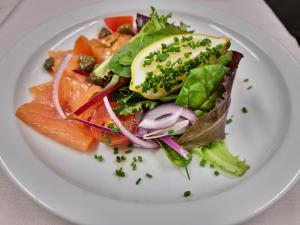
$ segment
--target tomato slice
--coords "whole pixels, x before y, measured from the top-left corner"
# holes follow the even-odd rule
[[[100,141],[112,146],[127,146],[130,142],[130,141],[126,136],[119,134],[109,134],[105,133],[98,129],[91,127],[91,132],[93,137]],[[91,120],[91,122],[107,127],[108,127],[109,124],[114,124],[114,128],[116,126],[110,117],[103,103],[102,105],[99,105],[93,116]],[[129,132],[134,133],[136,132],[137,124],[137,123],[136,119],[134,115],[129,115],[125,116],[119,116],[120,121],[121,121],[124,126]],[[118,104],[114,102],[110,102],[111,106],[114,107],[118,105]]]
[[[115,16],[117,17],[112,17],[104,18],[104,21],[107,26],[111,31],[116,32],[119,26],[123,25],[124,24],[128,24],[132,25],[133,23],[133,17],[131,16]]]

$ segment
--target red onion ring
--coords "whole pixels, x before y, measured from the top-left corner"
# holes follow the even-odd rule
[[[147,142],[142,140],[131,133],[125,128],[114,112],[108,100],[107,96],[106,95],[103,99],[103,101],[107,111],[109,114],[111,118],[119,129],[120,129],[121,133],[134,143],[142,147],[147,148],[159,148],[159,145],[156,143]]]
[[[182,157],[187,158],[188,156],[188,155],[184,149],[179,145],[169,136],[163,136],[165,137],[160,137],[159,139],[168,145],[182,156]]]

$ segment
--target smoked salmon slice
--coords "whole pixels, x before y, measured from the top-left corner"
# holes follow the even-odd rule
[[[94,143],[94,139],[91,135],[89,127],[78,127],[76,122],[62,119],[59,115],[54,107],[44,104],[35,102],[31,102],[22,105],[16,112],[17,117],[30,126],[41,133],[57,141],[66,145],[82,151],[88,151]]]

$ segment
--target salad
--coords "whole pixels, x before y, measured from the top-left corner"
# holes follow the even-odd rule
[[[231,91],[237,69],[243,54],[229,49],[230,41],[227,37],[197,34],[181,21],[179,25],[169,22],[170,14],[160,16],[152,6],[150,16],[137,14],[135,22],[133,16],[116,16],[103,19],[106,25],[101,29],[97,37],[90,39],[84,36],[78,37],[72,50],[50,51],[43,67],[52,77],[50,81],[30,88],[33,100],[20,106],[15,113],[17,117],[32,128],[56,141],[84,152],[91,151],[96,143],[101,142],[113,147],[125,147],[129,145],[144,149],[162,149],[169,160],[176,166],[186,168],[194,156],[199,157],[202,164],[207,161],[221,169],[236,176],[242,176],[250,168],[248,164],[230,153],[226,145],[225,136],[225,125],[231,98]]]

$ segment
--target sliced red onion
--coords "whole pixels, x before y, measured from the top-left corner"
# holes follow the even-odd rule
[[[182,157],[187,158],[188,156],[188,155],[184,149],[179,145],[169,136],[163,136],[165,137],[160,137],[159,139],[168,145],[182,156]]]
[[[144,141],[134,135],[127,130],[123,125],[114,112],[108,100],[107,96],[106,95],[103,99],[105,107],[111,118],[119,129],[120,129],[121,133],[134,143],[142,147],[147,148],[157,148],[160,146],[156,143],[153,143]]]
[[[66,116],[60,105],[58,92],[59,90],[59,84],[63,74],[65,68],[71,59],[72,58],[72,54],[70,53],[65,55],[56,72],[54,75],[53,86],[52,96],[54,105],[59,115],[64,119],[66,119]]]
[[[77,118],[73,118],[73,120],[75,120],[84,124],[98,129],[104,132],[109,133],[119,133],[117,132],[113,132],[112,129],[96,124],[88,121]]]
[[[143,135],[143,139],[152,139],[159,138],[161,137],[170,135],[170,131],[172,132],[171,135],[178,135],[184,133],[186,129],[189,124],[189,122],[188,120],[184,120],[176,123],[172,126],[166,129],[155,130],[155,131],[148,133]]]
[[[148,143],[150,143],[156,145],[154,144],[158,144],[154,141],[149,139],[150,140],[144,140]],[[133,146],[137,148],[143,148],[143,147],[135,143],[133,143]],[[157,149],[159,147],[158,145]],[[154,149],[153,147],[152,149]]]
[[[197,118],[197,117],[192,111],[181,106],[173,103],[166,103],[154,108],[154,109],[148,111],[139,125],[139,127],[143,127],[149,129],[160,129],[168,127],[163,125],[159,126],[155,121],[160,121],[159,123],[163,122],[157,119],[161,118],[167,120],[173,120],[169,125],[170,126],[176,122],[179,117],[180,116],[190,121],[191,124],[195,122]],[[177,117],[178,118],[174,121],[173,119],[175,118]],[[179,112],[179,116],[177,115]]]
[[[142,28],[150,19],[150,17],[148,16],[143,15],[139,13],[137,13],[136,19],[136,23],[137,31],[139,32]]]
[[[89,77],[90,74],[87,72],[79,70],[73,70],[73,72],[75,72],[77,74],[87,77]]]
[[[143,128],[150,129],[160,129],[167,128],[171,126],[176,123],[176,122],[180,116],[182,111],[182,108],[181,108],[174,112],[166,116],[164,114],[160,114],[160,117],[152,119],[151,116],[151,112],[148,114],[147,112],[143,119],[138,126]],[[160,118],[161,117],[163,118]]]
[[[137,124],[139,124],[143,117],[143,112],[141,111],[139,111],[135,113],[135,116]]]

